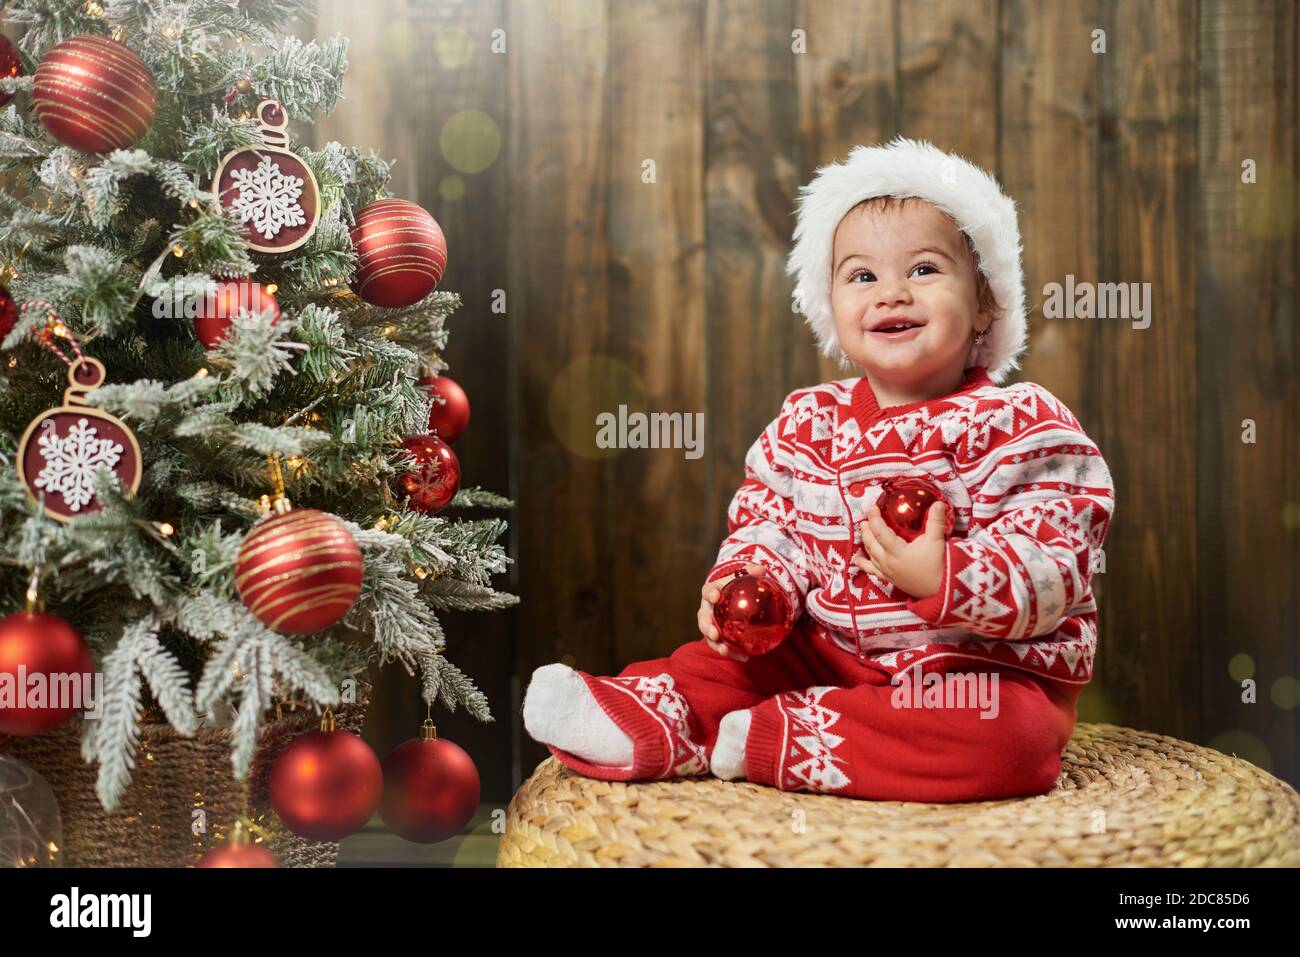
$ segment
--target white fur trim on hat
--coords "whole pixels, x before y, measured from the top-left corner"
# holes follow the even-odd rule
[[[843,217],[862,200],[882,196],[919,197],[950,215],[971,240],[1002,314],[992,324],[982,344],[973,345],[965,365],[984,365],[994,383],[1000,383],[1015,368],[1026,347],[1027,328],[1020,240],[1016,207],[990,174],[954,153],[946,153],[930,143],[897,136],[885,146],[854,146],[845,162],[820,167],[812,181],[800,190],[793,246],[786,271],[797,277],[794,296],[797,307],[803,312],[823,354],[831,358],[840,350],[830,299],[831,267],[834,234]]]

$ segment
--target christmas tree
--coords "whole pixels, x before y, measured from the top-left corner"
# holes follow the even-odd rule
[[[342,97],[347,41],[301,42],[286,31],[307,5],[291,0],[12,0],[4,11],[16,43],[0,40],[0,283],[0,640],[21,651],[64,637],[73,663],[81,635],[104,679],[98,719],[84,721],[83,755],[98,764],[98,799],[111,810],[131,778],[142,713],[159,713],[182,734],[213,725],[231,728],[235,773],[247,775],[263,725],[286,700],[335,707],[342,687],[371,663],[397,661],[421,677],[425,701],[491,721],[487,700],[447,657],[439,610],[499,610],[518,600],[491,587],[491,575],[506,571],[503,518],[450,518],[461,507],[509,508],[511,501],[477,487],[462,488],[452,442],[469,408],[436,378],[458,295],[435,287],[446,264],[446,244],[432,216],[387,192],[391,162],[334,141],[314,150],[293,142],[289,124],[331,111]],[[37,731],[52,709],[10,710],[8,733]]]

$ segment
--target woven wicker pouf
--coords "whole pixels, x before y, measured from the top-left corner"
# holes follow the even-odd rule
[[[710,777],[627,783],[601,781],[578,774],[551,757],[542,763],[511,800],[496,864],[509,867],[675,866],[1300,866],[1300,795],[1290,786],[1244,760],[1166,736],[1113,725],[1079,723],[1062,757],[1062,771],[1052,792],[1035,797],[959,804],[878,802],[777,789],[741,781],[727,782]]]

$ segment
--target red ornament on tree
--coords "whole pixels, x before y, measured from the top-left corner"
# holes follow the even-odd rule
[[[447,261],[447,248],[442,230],[430,214],[414,203],[399,199],[384,199],[369,203],[357,213],[350,236],[359,258],[350,288],[371,305],[394,308],[413,305],[435,289],[443,274]]]
[[[713,612],[720,640],[732,648],[750,655],[761,655],[776,647],[787,635],[792,625],[788,601],[778,587],[767,576],[739,573],[723,586]]]
[[[22,73],[22,66],[21,55],[17,47],[6,37],[0,34],[0,77],[19,77]],[[0,107],[8,104],[15,94],[0,92]]]
[[[248,248],[272,255],[287,253],[307,243],[317,228],[321,205],[318,185],[310,166],[288,148],[288,118],[279,101],[262,100],[257,107],[257,119],[262,145],[238,147],[221,157],[215,172],[212,188],[222,206],[231,211],[243,226]]]
[[[17,306],[12,296],[4,286],[0,286],[0,342],[14,329],[18,315]]]
[[[432,720],[425,721],[420,738],[408,740],[393,750],[382,764],[384,784],[380,815],[387,826],[408,841],[427,844],[440,842],[460,832],[473,817],[480,799],[480,778],[472,757],[452,741],[437,738]]]
[[[425,376],[419,380],[419,384],[435,397],[429,419],[429,431],[436,434],[448,443],[454,442],[466,430],[470,417],[470,407],[467,395],[459,384],[447,376]],[[441,397],[443,401],[437,402],[436,397]]]
[[[287,500],[279,499],[288,510],[262,519],[252,529],[241,547],[235,567],[236,586],[242,601],[264,625],[283,634],[310,634],[332,626],[348,614],[360,593],[364,567],[360,550],[347,528],[336,517],[316,510],[287,508]]]
[[[13,698],[0,691],[0,733],[16,736],[34,735],[49,731],[61,725],[78,713],[93,693],[94,659],[82,636],[66,621],[58,616],[30,610],[9,615],[0,620],[0,688],[12,688]],[[30,679],[38,675],[45,677],[45,695],[36,700]],[[80,688],[79,700],[55,700],[60,695]]]
[[[154,119],[157,104],[154,78],[141,58],[121,42],[99,35],[78,35],[49,49],[36,69],[33,82],[32,104],[42,125],[61,144],[83,152],[98,153],[127,148],[144,136]]]
[[[270,325],[277,324],[281,316],[278,304],[268,287],[256,281],[245,279],[216,281],[214,290],[201,300],[194,321],[196,335],[208,350],[216,349],[225,338],[232,324],[233,318],[242,311],[254,314],[270,312]]]
[[[317,841],[337,841],[361,829],[374,813],[382,797],[383,779],[380,762],[372,750],[360,737],[345,730],[335,730],[333,715],[327,710],[320,731],[300,735],[284,748],[275,759],[268,777],[268,793],[271,805],[286,827],[300,836]]]
[[[279,864],[274,856],[264,845],[251,843],[242,821],[236,823],[229,843],[215,847],[205,853],[196,866],[200,868],[278,868]]]
[[[420,466],[416,470],[400,477],[399,484],[400,492],[409,502],[412,508],[424,514],[436,514],[448,505],[459,489],[461,477],[461,470],[458,458],[448,444],[436,435],[412,436],[403,442],[403,447],[415,457]]]
[[[876,503],[885,525],[906,541],[912,541],[923,533],[930,507],[936,502],[945,502],[945,536],[950,535],[953,527],[953,512],[936,485],[923,478],[913,476],[886,480],[882,484],[882,492]]]

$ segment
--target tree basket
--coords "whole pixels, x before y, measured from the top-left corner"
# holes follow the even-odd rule
[[[162,721],[141,721],[140,746],[129,785],[115,812],[105,812],[95,792],[97,767],[81,760],[82,719],[78,718],[47,734],[0,740],[0,750],[30,765],[44,777],[58,799],[63,831],[62,864],[73,867],[183,867],[196,865],[205,852],[224,843],[247,805],[249,819],[267,832],[266,846],[283,867],[334,867],[340,844],[304,839],[286,830],[267,802],[266,781],[275,757],[297,734],[320,729],[320,715],[303,707],[267,722],[248,779],[236,781],[231,760],[231,735],[229,729],[201,729],[189,738]],[[360,734],[370,693],[369,685],[358,684],[357,703],[335,708],[336,727]]]

